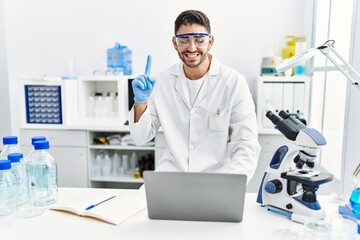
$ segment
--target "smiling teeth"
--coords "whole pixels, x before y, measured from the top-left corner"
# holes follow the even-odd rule
[[[196,54],[187,54],[188,57],[196,57],[198,55]]]

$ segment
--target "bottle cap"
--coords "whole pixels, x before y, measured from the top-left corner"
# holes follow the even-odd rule
[[[49,149],[49,141],[45,140],[40,140],[42,141],[38,141],[34,142],[34,146],[35,150],[38,150]]]
[[[21,153],[12,153],[8,155],[8,161],[9,159],[12,163],[16,163],[21,161],[19,160],[23,158],[23,154]]]
[[[0,170],[4,170],[11,169],[11,161],[9,160],[1,159],[0,162]]]
[[[35,136],[31,138],[31,142],[33,146],[34,144],[35,141],[39,141],[46,140],[46,137],[42,136]]]
[[[4,145],[17,144],[18,142],[18,140],[16,136],[4,136],[3,139],[3,143]]]

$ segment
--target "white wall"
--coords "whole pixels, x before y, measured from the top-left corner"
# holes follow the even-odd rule
[[[350,93],[347,105],[348,106],[348,110],[345,122],[346,127],[345,132],[345,160],[344,165],[342,171],[343,186],[343,190],[345,194],[350,194],[352,190],[353,186],[353,179],[352,174],[357,166],[360,162],[359,152],[360,140],[359,142],[360,136],[360,113],[359,109],[360,95],[360,91],[354,87],[351,86]],[[360,23],[360,1],[354,1],[355,5],[354,12],[356,14],[355,16],[353,28],[353,34],[354,34],[352,43],[353,47],[353,51],[350,53],[351,57],[351,61],[350,62],[355,69],[360,73],[360,35],[359,31]]]
[[[0,0],[0,113],[1,111],[0,118],[0,136],[11,135],[10,115],[8,113],[10,112],[9,97],[9,87],[7,71],[6,56],[5,32],[4,26],[4,19],[3,2],[4,1]]]
[[[178,56],[172,47],[171,40],[173,33],[174,20],[181,11],[188,9],[198,9],[206,13],[210,19],[215,42],[212,53],[223,62],[235,68],[246,76],[252,89],[254,79],[259,75],[261,58],[275,48],[279,52],[284,43],[284,36],[291,34],[307,36],[308,30],[304,24],[306,2],[312,0],[255,0],[251,1],[239,0],[225,0],[219,1],[199,0],[195,1],[189,0],[178,1],[158,0],[129,1],[109,0],[63,0],[59,1],[37,0],[3,0],[4,4],[5,27],[7,50],[8,75],[10,84],[12,128],[13,133],[17,134],[20,122],[18,94],[19,86],[18,76],[24,75],[39,76],[45,74],[52,76],[58,76],[65,72],[65,65],[67,57],[75,57],[77,61],[77,71],[79,75],[90,75],[95,69],[106,68],[106,49],[113,46],[116,41],[129,46],[133,51],[133,67],[135,74],[143,73],[147,53],[153,55],[153,64],[152,73],[155,74],[172,64],[178,61]]]

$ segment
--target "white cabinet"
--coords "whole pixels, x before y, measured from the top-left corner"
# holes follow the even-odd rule
[[[139,146],[132,145],[129,139],[129,130],[111,131],[104,131],[98,130],[94,131],[90,130],[88,133],[88,148],[89,176],[90,187],[126,188],[139,188],[143,183],[143,178],[135,178],[135,167],[139,167],[139,171],[146,170],[154,170],[155,146],[154,140],[147,145]],[[113,143],[109,140],[110,144],[102,144],[112,135]],[[114,155],[116,153],[120,159],[120,163],[116,162]],[[118,139],[123,139],[123,142],[118,142]]]
[[[129,83],[133,78],[129,76],[98,76],[82,76],[78,78],[78,113],[79,124],[83,125],[100,126],[107,126],[112,125],[117,126],[126,122],[127,115],[132,102],[129,103],[129,99],[132,99],[131,94],[133,92],[129,92]]]
[[[60,187],[88,187],[88,180],[87,147],[87,143],[86,138],[87,132],[83,130],[59,130],[37,129],[21,129],[19,138],[20,148],[26,157],[32,148],[31,142],[31,138],[35,136],[44,136],[49,140],[50,146],[49,152],[54,158],[57,163],[58,173],[58,183]]]
[[[58,172],[58,182],[60,187],[90,187],[113,188],[138,188],[144,183],[142,178],[135,178],[134,173],[134,168],[140,159],[139,170],[153,170],[156,163],[155,159],[159,159],[166,145],[162,132],[158,133],[159,139],[155,144],[155,139],[147,145],[141,146],[116,144],[115,140],[109,142],[113,143],[105,145],[100,143],[100,140],[110,136],[119,135],[121,138],[129,140],[129,130],[127,126],[121,126],[114,130],[94,128],[84,129],[58,129],[40,128],[20,129],[19,144],[21,150],[26,157],[32,148],[31,138],[35,136],[44,136],[50,141],[50,152],[57,162]],[[96,156],[102,153],[107,153],[111,160],[111,168],[117,170],[106,173],[105,171],[100,174],[94,174],[94,167],[97,166],[100,170],[106,163],[103,157],[100,162],[96,162]],[[125,157],[128,171],[122,172],[118,170],[119,166],[115,164],[112,158],[116,152],[123,161]],[[131,155],[137,156],[132,160]]]
[[[303,118],[308,121],[309,119],[309,96],[310,78],[305,76],[282,77],[278,76],[265,76],[263,77],[259,77],[257,82],[256,107],[259,133],[277,133],[274,129],[274,125],[266,116],[266,112],[271,111],[277,115],[282,110],[286,111],[289,114],[294,114],[301,118]]]

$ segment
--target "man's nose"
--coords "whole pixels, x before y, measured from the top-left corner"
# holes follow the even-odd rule
[[[194,50],[192,51],[196,50],[196,46],[194,40],[190,40],[188,48],[189,51]]]

